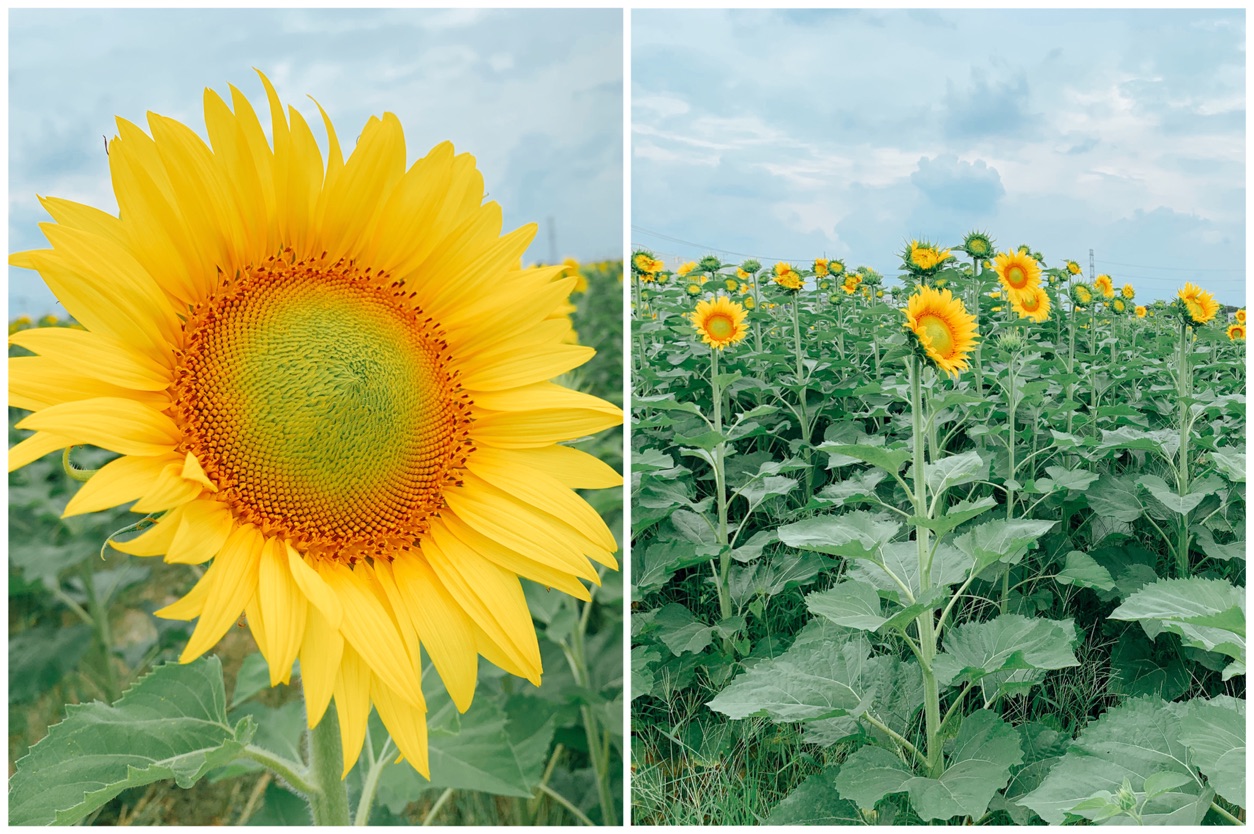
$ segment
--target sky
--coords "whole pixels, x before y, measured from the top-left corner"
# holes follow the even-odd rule
[[[636,10],[632,15],[631,240],[675,263],[714,253],[734,262],[751,255],[768,264],[784,259],[801,266],[819,256],[840,257],[893,277],[901,272],[900,252],[912,238],[954,246],[972,229],[988,232],[1000,250],[1028,243],[1053,267],[1075,259],[1089,273],[1089,249],[1094,250],[1096,271],[1135,285],[1139,298],[1169,298],[1188,280],[1200,284],[1224,303],[1245,304],[1245,19],[1243,11],[933,10],[727,10],[705,11]]]
[[[541,225],[526,262],[574,257],[583,261],[621,257],[623,228],[623,39],[621,10],[294,10],[22,10],[9,11],[9,252],[47,246],[37,223],[48,220],[35,195],[64,197],[116,213],[103,137],[116,136],[115,115],[145,127],[148,110],[180,120],[204,137],[203,90],[209,86],[229,101],[229,83],[241,88],[268,124],[263,88],[252,67],[266,72],[284,102],[301,110],[325,151],[325,138],[311,94],[327,109],[348,157],[352,141],[370,116],[393,111],[403,124],[410,163],[445,139],[476,156],[490,198],[502,206],[506,231],[532,221]],[[34,272],[10,267],[10,317],[58,312],[56,301]]]

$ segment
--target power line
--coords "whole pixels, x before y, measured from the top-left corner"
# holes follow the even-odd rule
[[[1182,267],[1169,267],[1146,265],[1130,264],[1111,261],[1104,261],[1104,263],[1119,266],[1124,266],[1141,269],[1148,269],[1164,271],[1191,272],[1245,272],[1245,268],[1204,268]]]
[[[762,261],[787,261],[791,263],[805,262],[811,258],[799,258],[799,259],[758,255],[734,251],[681,239],[632,224],[631,228],[636,231],[699,249],[708,252],[714,252],[739,256],[740,257],[751,258]]]

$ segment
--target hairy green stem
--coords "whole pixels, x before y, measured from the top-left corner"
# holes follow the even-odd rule
[[[312,781],[312,790],[306,793],[315,825],[349,825],[350,821],[346,785],[342,777],[343,760],[338,718],[334,710],[328,709],[316,727],[309,730],[307,734],[308,753],[310,758],[309,775]]]
[[[1177,382],[1179,406],[1179,445],[1177,475],[1177,492],[1182,496],[1187,494],[1189,487],[1189,452],[1190,424],[1191,370],[1189,361],[1191,328],[1182,321],[1180,329],[1177,362]],[[1178,578],[1187,578],[1189,574],[1189,515],[1186,511],[1181,516],[1178,527],[1176,555]]]
[[[374,801],[382,771],[392,758],[393,744],[390,735],[385,742],[383,748],[371,763],[363,784],[362,793],[358,803],[353,823],[356,827],[369,825],[369,817]]]
[[[731,560],[730,549],[728,545],[728,506],[724,462],[725,440],[721,438],[714,450],[714,472],[718,519],[716,532],[720,549],[717,587],[721,618],[725,620],[732,616],[730,596],[728,584]],[[711,347],[711,383],[714,413],[714,431],[721,436],[723,432],[722,393],[719,381],[719,351]],[[730,655],[732,650],[730,637],[724,637],[724,647]]]
[[[421,824],[424,827],[432,825],[439,812],[449,800],[454,792],[454,788],[446,788],[440,795],[424,817]]]

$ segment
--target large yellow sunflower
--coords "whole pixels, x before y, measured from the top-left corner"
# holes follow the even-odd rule
[[[1099,274],[1093,282],[1094,289],[1102,294],[1103,297],[1109,299],[1115,297],[1115,291],[1111,277],[1106,274]]]
[[[1220,306],[1211,293],[1191,283],[1186,283],[1185,287],[1178,291],[1178,296],[1184,304],[1190,318],[1194,324],[1204,324],[1210,321],[1217,313]]]
[[[791,292],[798,292],[803,288],[804,284],[803,280],[797,271],[789,264],[785,262],[780,262],[775,265],[773,280],[779,286]]]
[[[744,339],[748,331],[745,319],[747,314],[745,308],[721,294],[712,301],[701,300],[689,317],[702,341],[716,350],[721,350]]]
[[[1227,328],[1227,336],[1232,341],[1245,341],[1246,337],[1246,328],[1244,324],[1234,323]]]
[[[1245,325],[1247,317],[1246,310],[1243,308],[1236,311],[1234,315],[1235,321],[1240,324]]]
[[[1009,291],[1021,291],[1039,285],[1041,272],[1039,264],[1031,255],[1021,250],[1013,252],[1001,253],[994,258],[994,267],[1000,283]]]
[[[961,301],[953,296],[950,290],[937,290],[923,285],[909,300],[904,311],[906,318],[905,327],[916,336],[927,355],[938,369],[956,376],[958,372],[969,367],[968,357],[976,342],[978,335],[975,317],[967,312]]]
[[[618,407],[548,381],[590,359],[593,349],[562,343],[571,328],[561,310],[577,279],[558,277],[566,267],[521,268],[535,225],[501,235],[501,207],[486,201],[474,158],[444,142],[408,168],[401,124],[393,113],[369,119],[347,161],[325,112],[328,151],[325,163],[307,122],[292,108],[289,122],[276,92],[264,75],[273,147],[249,100],[232,86],[232,108],[210,90],[204,100],[209,145],[179,122],[150,113],[149,134],[123,119],[107,150],[120,216],[61,199],[42,200],[55,222],[42,226],[52,248],[15,254],[10,263],[37,270],[83,329],[52,328],[21,331],[10,339],[38,355],[10,360],[10,404],[34,412],[17,425],[35,433],[10,449],[10,470],[72,445],[93,445],[121,454],[91,477],[65,507],[68,516],[126,504],[156,520],[141,536],[112,546],[125,553],[208,567],[191,592],[157,614],[198,623],[180,659],[187,663],[208,651],[244,615],[276,683],[286,681],[299,658],[310,727],[318,724],[333,698],[342,734],[345,774],[359,755],[372,703],[405,758],[425,775],[428,768],[420,645],[460,711],[472,703],[479,656],[539,685],[542,661],[519,576],[588,600],[583,580],[598,582],[594,562],[614,567],[615,537],[573,489],[616,486],[621,477],[593,456],[556,444],[620,424]]]
[[[1147,314],[1147,308],[1143,305],[1137,305],[1134,309],[1135,317],[1141,318],[1145,318]]]
[[[1042,322],[1049,318],[1051,306],[1049,295],[1041,285],[1034,285],[1022,291],[1011,291],[1007,293],[1012,309],[1022,318],[1030,318],[1036,322]]]

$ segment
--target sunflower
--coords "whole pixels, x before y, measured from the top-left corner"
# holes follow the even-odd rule
[[[1121,289],[1122,297],[1126,300],[1133,300],[1135,297],[1135,289],[1131,283],[1125,283]]]
[[[1093,302],[1093,294],[1091,288],[1085,283],[1076,283],[1071,290],[1071,299],[1076,308],[1086,308]]]
[[[51,248],[15,254],[11,264],[37,270],[83,329],[47,328],[21,332],[11,340],[38,355],[10,359],[10,405],[34,411],[17,425],[36,433],[10,449],[10,470],[72,445],[95,445],[119,454],[86,482],[64,509],[67,517],[124,504],[157,520],[135,539],[111,544],[122,552],[208,567],[190,592],[157,615],[197,623],[180,659],[189,663],[214,646],[244,613],[275,684],[288,681],[299,658],[310,727],[320,723],[333,698],[342,735],[345,775],[359,756],[372,706],[413,768],[429,773],[420,644],[459,711],[471,705],[480,657],[539,685],[542,658],[519,576],[588,600],[583,580],[598,582],[591,560],[614,568],[615,537],[573,489],[616,486],[622,479],[593,456],[556,444],[622,423],[618,407],[547,381],[591,359],[592,348],[561,344],[570,326],[559,312],[576,282],[559,267],[522,269],[521,258],[537,231],[533,224],[501,236],[501,207],[485,200],[474,158],[443,142],[407,170],[401,123],[392,113],[368,121],[347,161],[328,117],[326,164],[306,122],[293,108],[288,122],[274,86],[262,75],[270,105],[273,146],[248,100],[232,86],[233,110],[212,90],[204,95],[209,146],[181,123],[150,113],[151,137],[124,119],[107,150],[120,216],[60,199],[43,199]]]
[[[736,273],[737,277],[742,281],[747,281],[751,277],[750,273],[746,271],[742,268],[738,266]]]
[[[1246,329],[1244,324],[1234,323],[1227,328],[1227,335],[1230,341],[1245,341],[1246,337]]]
[[[829,263],[827,259],[820,258],[814,260],[813,269],[815,276],[826,276],[829,274],[828,263]]]
[[[974,258],[985,258],[993,253],[993,243],[990,237],[986,233],[973,231],[965,237],[961,248]]]
[[[1134,309],[1135,317],[1141,318],[1145,318],[1147,314],[1147,308],[1143,305],[1137,305]]]
[[[1220,305],[1214,298],[1212,294],[1191,283],[1186,283],[1185,287],[1178,291],[1178,297],[1183,304],[1191,323],[1200,325],[1208,322],[1217,314]]]
[[[1043,322],[1049,318],[1051,306],[1049,295],[1043,287],[1036,285],[1022,291],[1011,291],[1007,293],[1012,309],[1022,318],[1030,318],[1036,322]]]
[[[1008,290],[1021,291],[1039,285],[1041,272],[1039,264],[1031,255],[1020,250],[1012,253],[999,253],[994,260],[996,274],[1002,285]]]
[[[1072,275],[1078,275],[1082,272],[1080,265],[1076,262],[1072,260],[1068,260],[1066,263],[1066,270]]]
[[[830,259],[827,265],[830,275],[838,277],[845,273],[846,267],[843,261],[839,259]]]
[[[955,298],[949,290],[937,290],[924,286],[909,298],[905,311],[906,319],[905,328],[916,337],[919,345],[938,369],[956,376],[958,372],[969,367],[968,356],[975,345],[978,334],[975,318],[967,312],[961,301]]]
[[[1128,308],[1127,302],[1121,297],[1117,297],[1109,302],[1109,309],[1116,314],[1121,315],[1127,312]]]
[[[635,270],[639,272],[650,272],[655,271],[652,267],[653,258],[646,252],[637,252],[632,259],[632,264]]]
[[[756,306],[756,301],[752,295],[746,295],[742,300],[743,307],[747,310],[753,310]]]
[[[697,262],[686,262],[677,269],[675,274],[680,277],[683,277],[697,269]]]
[[[846,276],[846,277],[842,284],[842,290],[848,295],[852,295],[857,289],[859,284],[858,280],[854,280],[854,276]]]
[[[1093,286],[1096,291],[1100,292],[1103,297],[1107,299],[1112,299],[1115,295],[1115,291],[1113,286],[1113,282],[1110,276],[1106,274],[1099,274],[1093,282]]]
[[[689,317],[702,341],[713,349],[721,350],[744,339],[748,331],[745,321],[746,311],[744,307],[721,294],[712,301],[701,300]]]
[[[940,267],[950,256],[950,250],[943,249],[926,242],[922,243],[913,239],[902,257],[908,270],[918,273],[929,273]]]
[[[701,284],[693,283],[689,283],[686,288],[687,293],[691,296],[696,296],[700,294],[702,290]]]
[[[735,278],[729,277],[725,279],[724,284],[725,288],[730,292],[735,292],[740,284]]]
[[[1237,310],[1234,316],[1236,322],[1243,325],[1246,323],[1246,311],[1243,307],[1242,309]]]
[[[646,272],[639,274],[639,280],[643,283],[654,283],[657,279],[657,274],[653,272]]]
[[[791,292],[797,292],[801,290],[804,284],[803,280],[793,267],[789,264],[785,262],[780,262],[775,265],[773,281],[779,286]]]

